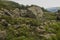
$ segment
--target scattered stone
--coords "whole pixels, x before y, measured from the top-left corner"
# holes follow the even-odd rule
[[[0,40],[5,40],[6,36],[6,31],[1,31],[0,29]]]

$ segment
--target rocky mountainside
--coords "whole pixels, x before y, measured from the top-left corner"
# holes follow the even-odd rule
[[[60,40],[60,21],[58,21],[56,13],[51,13],[46,11],[46,12],[42,10],[42,8],[38,6],[34,5],[28,6],[21,5],[17,3],[9,1],[4,1],[0,2],[0,40]]]
[[[34,18],[38,18],[39,17],[39,18],[42,17],[43,13],[42,9],[38,6],[34,5],[29,6],[19,5],[19,4],[14,2],[8,1],[9,2],[4,2],[0,3],[1,7],[0,5],[0,14],[4,15],[8,15],[12,17],[27,17]],[[38,16],[38,17],[37,17],[37,16]]]

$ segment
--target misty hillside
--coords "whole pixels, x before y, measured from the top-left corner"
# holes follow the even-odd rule
[[[52,8],[47,8],[48,11],[53,12],[58,12],[56,11],[60,10],[60,7],[50,7]]]
[[[23,4],[19,4],[15,2],[9,1],[0,1],[0,40],[60,40],[60,9],[59,11],[55,13],[49,12],[45,9],[39,6],[35,5],[28,6],[30,5],[24,6]]]

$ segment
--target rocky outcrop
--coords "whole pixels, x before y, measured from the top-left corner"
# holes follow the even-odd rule
[[[34,6],[30,6],[25,9],[22,9],[16,8],[13,10],[10,9],[10,10],[2,8],[1,7],[0,13],[1,15],[5,15],[13,17],[24,17],[35,18],[39,19],[43,16],[43,12],[41,8],[38,6],[32,5]]]

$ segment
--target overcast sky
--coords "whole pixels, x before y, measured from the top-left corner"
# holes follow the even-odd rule
[[[21,4],[28,5],[34,4],[35,5],[37,5],[45,8],[56,7],[60,7],[60,0],[12,0]]]

